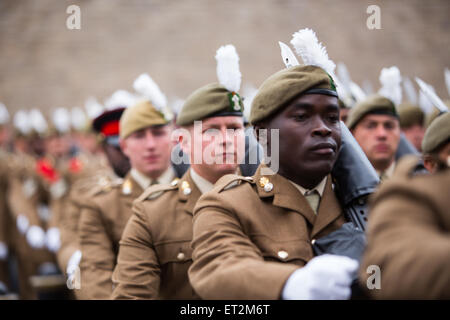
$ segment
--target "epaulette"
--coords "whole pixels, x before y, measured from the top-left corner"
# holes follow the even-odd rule
[[[178,188],[178,184],[179,180],[178,178],[173,180],[170,184],[159,184],[148,187],[137,199],[136,201],[140,201],[149,200],[155,199],[162,195],[165,192],[171,190],[177,190]]]
[[[233,188],[239,185],[244,181],[252,184],[256,183],[252,177],[248,176],[230,175],[226,175],[219,180],[217,184],[219,193]]]

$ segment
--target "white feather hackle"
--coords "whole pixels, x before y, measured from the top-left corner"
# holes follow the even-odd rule
[[[103,105],[102,105],[93,97],[89,97],[85,102],[85,109],[90,120],[94,119],[103,113],[104,109]]]
[[[433,105],[433,104],[430,99],[426,96],[422,90],[420,90],[419,93],[418,104],[422,111],[426,114],[428,114],[432,112],[434,108]]]
[[[146,73],[142,74],[134,81],[133,86],[134,90],[143,98],[150,101],[157,110],[162,111],[167,105],[167,99],[158,86],[154,80]]]
[[[243,112],[245,120],[248,121],[250,116],[252,102],[258,91],[258,89],[251,84],[246,84],[243,89],[242,92],[244,108],[244,112]]]
[[[23,110],[19,110],[14,114],[13,121],[14,127],[21,133],[25,135],[29,133],[32,129],[32,126],[29,117],[28,113]]]
[[[239,67],[239,57],[236,50],[234,46],[230,44],[230,45],[221,46],[217,51],[215,57],[217,62],[217,66],[216,70],[218,79],[220,84],[225,87],[229,91],[234,92],[238,92],[240,88],[241,84],[241,80],[242,76]]]
[[[112,110],[117,108],[120,107],[129,107],[133,105],[139,101],[138,97],[137,97],[131,93],[125,90],[117,90],[108,98],[104,101],[105,108],[108,110]]]
[[[53,112],[52,116],[52,120],[55,127],[58,132],[62,133],[66,133],[70,131],[71,122],[70,118],[70,114],[68,110],[64,108],[58,108]]]
[[[440,110],[440,112],[448,112],[448,108],[446,105],[439,97],[435,92],[432,86],[426,83],[422,80],[420,78],[416,77],[415,79],[421,90],[427,97],[432,103],[434,106]]]
[[[336,66],[334,62],[329,59],[326,49],[318,40],[314,31],[308,28],[304,28],[293,34],[293,38],[290,42],[293,46],[296,52],[302,59],[305,65],[311,65],[320,67],[332,76],[334,76],[334,71]]]
[[[6,107],[3,103],[0,103],[0,124],[5,124],[9,122],[10,118],[9,112],[8,111]]]
[[[446,68],[445,69],[445,81],[447,89],[449,95],[450,97],[450,70]]]
[[[361,88],[359,85],[352,81],[350,84],[350,90],[353,97],[355,98],[356,102],[360,102],[366,99],[367,95]]]
[[[288,68],[299,65],[299,63],[293,52],[290,48],[289,46],[288,46],[284,43],[279,41],[279,45],[281,50],[281,54],[283,61],[284,65],[285,63],[286,68]]]
[[[417,104],[417,95],[416,91],[412,82],[408,77],[404,77],[403,80],[403,87],[406,94],[407,98],[409,102],[415,105]]]
[[[382,68],[379,79],[382,86],[379,91],[379,94],[389,99],[397,106],[401,103],[402,99],[402,95],[401,82],[402,81],[399,69],[395,66],[388,68]]]
[[[86,115],[81,107],[75,107],[71,109],[71,122],[72,126],[74,129],[79,131],[85,128],[87,121]]]
[[[29,120],[33,129],[40,134],[43,134],[48,129],[48,125],[46,120],[40,111],[41,110],[36,109],[32,109],[28,114]]]

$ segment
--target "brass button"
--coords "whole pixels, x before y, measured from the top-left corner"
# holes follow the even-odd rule
[[[177,256],[177,259],[180,260],[184,260],[185,256],[186,255],[182,252],[179,252]]]
[[[282,250],[280,250],[279,252],[278,250],[278,255],[280,258],[284,260],[288,257],[288,253],[286,251]]]

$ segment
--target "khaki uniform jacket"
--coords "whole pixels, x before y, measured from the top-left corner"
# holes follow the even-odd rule
[[[81,210],[78,229],[79,242],[82,254],[82,258],[80,263],[81,283],[81,289],[87,294],[86,299],[109,299],[112,292],[112,282],[111,278],[113,270],[115,266],[118,252],[119,241],[126,224],[132,212],[132,203],[144,190],[138,185],[129,174],[123,179],[117,179],[114,183],[97,188],[87,199]]]
[[[431,175],[422,175],[412,176],[410,173],[417,163],[417,158],[409,157],[400,162],[392,179],[384,183],[380,189],[371,200],[371,209],[368,221],[368,243],[360,270],[361,286],[366,287],[367,281],[374,271],[367,273],[367,268],[371,265],[379,266],[381,274],[381,289],[366,290],[373,298],[384,299],[450,299],[450,196],[449,192],[450,182],[450,169]],[[374,284],[373,279],[369,279],[370,284]]]
[[[201,194],[191,177],[189,170],[178,182],[174,181],[171,185],[161,185],[149,187],[134,203],[132,215],[124,231],[120,245],[117,265],[113,275],[113,280],[115,287],[112,297],[116,299],[194,299],[199,297],[194,293],[188,279],[187,272],[192,262],[192,250],[190,245],[192,238],[192,215],[195,204]],[[191,192],[186,191],[188,185]]]
[[[294,270],[305,265],[314,256],[311,243],[313,239],[318,238],[339,228],[345,221],[341,208],[332,189],[332,181],[329,175],[317,216],[304,197],[290,181],[278,174],[266,176],[273,185],[271,190],[265,191],[261,183],[261,164],[254,176],[249,178],[232,175],[225,176],[218,181],[212,191],[204,194],[198,201],[194,211],[193,228],[193,263],[189,271],[189,279],[195,291],[204,299],[279,299],[286,280]]]

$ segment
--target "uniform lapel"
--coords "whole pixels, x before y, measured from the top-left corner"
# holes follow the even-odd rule
[[[312,231],[311,238],[313,238],[318,234],[331,223],[335,220],[341,215],[342,211],[333,189],[332,186],[332,179],[329,174],[322,198],[321,199],[319,208],[317,218]]]
[[[276,206],[297,212],[305,217],[310,224],[314,225],[316,219],[316,215],[302,194],[285,178],[278,174],[270,175],[261,175],[261,168],[266,165],[262,164],[258,169],[254,177],[257,187],[259,196],[262,198],[267,198],[272,197],[272,204]],[[272,190],[266,191],[260,183],[260,178],[266,177],[273,186]]]
[[[139,197],[144,190],[142,188],[132,177],[129,171],[128,173],[125,177],[122,185],[120,193],[122,196],[124,202],[127,207],[131,208],[134,200]],[[123,187],[127,182],[130,186],[130,193],[124,192]]]

